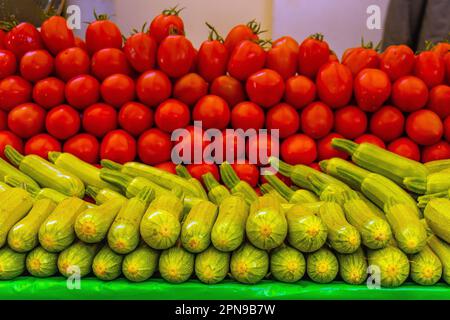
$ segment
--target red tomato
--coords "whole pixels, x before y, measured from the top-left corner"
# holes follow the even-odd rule
[[[355,97],[359,107],[364,111],[369,112],[373,112],[379,109],[390,96],[392,87],[389,78],[385,72],[375,69],[365,69],[356,76],[354,84]]]
[[[98,78],[98,79],[103,80],[109,76],[116,74],[121,74],[130,75],[130,68],[128,64],[127,59],[125,55],[120,49],[112,48],[106,48],[98,51],[93,55],[91,64],[91,68],[92,74]]]
[[[172,35],[184,35],[184,25],[183,21],[179,16],[179,14],[182,9],[179,9],[176,7],[164,10],[161,14],[155,17],[150,24],[149,33],[158,43],[162,42],[167,36]]]
[[[99,100],[100,94],[100,85],[97,79],[89,75],[80,75],[73,78],[68,82],[66,83],[65,92],[65,96],[68,103],[72,106],[78,109],[84,109],[89,106],[95,103]]]
[[[286,162],[293,165],[298,164],[303,164],[308,165],[314,162],[317,158],[317,149],[315,141],[308,136],[303,134],[296,134],[286,139],[281,145],[281,158]]]
[[[102,103],[96,103],[84,110],[82,120],[83,127],[86,132],[91,134],[99,138],[103,137],[105,135],[109,132],[117,128],[117,113],[115,109],[109,105]]]
[[[237,45],[246,40],[255,41],[259,40],[258,34],[265,32],[260,30],[261,26],[254,19],[245,25],[241,24],[237,25],[230,30],[225,39],[224,44],[230,53],[234,50]]]
[[[140,73],[153,69],[155,65],[156,59],[157,44],[154,38],[146,33],[141,32],[132,35],[127,39],[124,45],[123,51],[129,63],[133,68],[135,70]]]
[[[429,109],[435,112],[439,116],[443,119],[450,115],[450,86],[444,85],[438,85],[431,90],[429,96],[428,104],[427,105]]]
[[[285,84],[285,94],[284,98],[286,102],[298,109],[300,109],[306,106],[314,101],[316,96],[316,87],[313,81],[308,78],[304,76],[295,76],[288,79]]]
[[[13,133],[9,131],[0,131],[0,157],[4,159],[5,160],[9,160],[5,157],[4,152],[5,146],[10,145],[14,148],[21,153],[23,152],[23,145],[22,140]]]
[[[57,78],[51,77],[40,80],[37,82],[33,88],[32,96],[34,101],[38,104],[46,109],[49,109],[63,103],[65,96],[65,83]]]
[[[86,44],[88,51],[91,55],[100,50],[106,48],[113,48],[122,49],[122,35],[119,29],[113,22],[109,21],[107,15],[100,15],[96,17],[96,21],[89,24],[86,30]]]
[[[139,77],[136,83],[136,92],[138,97],[140,101],[148,106],[153,107],[158,105],[170,97],[172,90],[172,85],[168,77],[162,72],[158,70],[152,70],[144,73]]]
[[[45,122],[46,128],[48,133],[57,138],[61,140],[64,140],[74,135],[79,131],[80,127],[80,116],[76,110],[67,105],[61,105],[50,110],[47,114]]]
[[[348,159],[350,157],[349,156],[346,152],[340,151],[332,147],[332,140],[336,138],[345,138],[341,135],[336,133],[332,133],[325,136],[325,137],[318,141],[317,145],[318,155],[318,159],[319,161],[327,159],[335,158],[336,157],[344,159]]]
[[[283,78],[275,71],[268,69],[263,69],[253,74],[247,79],[246,86],[246,90],[250,100],[259,105],[266,108],[270,107],[280,102],[280,101],[283,96],[285,88]]]
[[[256,104],[255,103],[246,101],[238,104],[232,109],[231,114],[231,124],[234,129],[241,129],[245,131],[249,129],[253,129],[258,130],[264,128],[265,117],[263,109]]]
[[[328,44],[324,41],[322,35],[314,35],[304,40],[301,44],[299,48],[298,61],[298,68],[299,74],[314,79],[320,68],[329,61],[330,51]]]
[[[31,100],[32,87],[30,83],[22,78],[18,76],[9,76],[0,81],[0,108],[6,111],[10,110],[16,106],[27,102]]]
[[[185,37],[181,35],[170,35],[163,40],[160,44],[157,53],[157,62],[160,69],[170,77],[177,78],[189,73],[194,63],[194,49],[192,43]]]
[[[342,107],[348,104],[352,96],[353,90],[353,81],[352,74],[349,68],[337,62],[330,62],[321,67],[318,72],[316,82],[318,95],[321,100],[332,108],[337,108]]]
[[[252,187],[256,187],[258,183],[259,179],[259,172],[258,167],[253,164],[248,163],[245,163],[241,164],[233,164],[231,165],[240,180],[244,181],[251,185]]]
[[[221,130],[227,127],[230,120],[230,110],[228,105],[226,101],[220,97],[215,95],[207,95],[199,100],[195,106],[193,110],[192,115],[194,121],[202,121],[202,125],[204,129],[215,128]]]
[[[211,39],[203,42],[198,52],[198,61],[197,66],[199,74],[208,82],[210,83],[218,77],[226,74],[228,59],[229,54],[227,49],[224,44],[217,40]]]
[[[289,48],[297,55],[299,52],[299,44],[295,39],[290,36],[282,36],[282,37],[272,42],[272,48],[276,48],[280,46],[285,46],[285,45]]]
[[[227,69],[229,74],[233,77],[241,81],[243,81],[264,67],[266,58],[266,53],[262,47],[258,44],[254,42],[246,40],[239,43],[231,53]]]
[[[367,115],[357,107],[353,106],[347,106],[340,109],[335,112],[335,116],[334,125],[335,131],[342,136],[347,139],[353,139],[360,136],[366,132],[368,120],[367,119]]]
[[[220,181],[220,176],[218,167],[214,164],[203,163],[199,164],[188,164],[186,167],[192,177],[196,178],[197,180],[202,181],[202,176],[207,173],[211,173],[215,178],[218,181]]]
[[[40,133],[44,130],[45,113],[44,109],[35,104],[31,103],[27,103],[17,106],[10,111],[8,115],[8,126],[11,131],[21,138],[28,138]]]
[[[430,89],[444,82],[445,76],[445,67],[443,59],[439,55],[438,53],[431,51],[424,51],[416,56],[415,63],[414,71],[414,75],[423,80],[428,87]]]
[[[422,162],[426,163],[427,162],[439,160],[450,159],[450,144],[445,141],[441,141],[433,145],[425,147],[422,151]]]
[[[5,48],[4,43],[5,35],[6,37],[6,32],[0,29],[0,49],[1,49]]]
[[[134,136],[138,136],[139,135],[146,130],[152,127],[153,123],[153,111],[144,105],[137,102],[129,102],[124,104],[120,110],[118,117],[119,126]]]
[[[440,42],[431,48],[431,51],[436,52],[440,57],[444,57],[450,50],[450,43],[448,42]]]
[[[269,133],[257,133],[249,137],[248,142],[246,148],[247,157],[250,163],[260,165],[264,165],[268,164],[268,160],[270,156],[273,156],[279,158],[279,154],[280,148],[279,143],[279,139],[275,136]]]
[[[189,163],[195,162],[202,161],[204,152],[209,143],[208,139],[204,136],[204,132],[202,128],[198,126],[188,126],[182,134],[178,136],[176,136],[174,153],[181,158],[182,162]],[[189,150],[190,154],[184,154],[184,150]]]
[[[140,137],[138,141],[138,154],[141,161],[147,164],[152,165],[168,161],[170,160],[171,156],[172,143],[169,135],[165,133],[158,129],[154,128],[144,132]]]
[[[47,134],[40,134],[35,136],[34,136],[27,141],[25,145],[24,151],[25,155],[34,154],[46,159],[48,158],[48,152],[61,152],[61,143],[53,137]]]
[[[327,135],[331,131],[333,127],[334,119],[333,113],[330,108],[325,104],[321,102],[314,102],[304,108],[301,114],[301,127],[304,133],[311,137],[315,139],[319,139]]]
[[[176,175],[176,166],[173,162],[169,161],[161,163],[160,164],[154,165],[154,167],[159,169]]]
[[[406,76],[399,79],[393,84],[392,93],[392,101],[401,111],[406,112],[412,112],[422,108],[426,105],[429,96],[428,89],[425,83],[420,79],[416,77],[412,76]]]
[[[245,136],[240,132],[232,130],[223,130],[222,135],[219,139],[222,140],[223,147],[221,148],[222,154],[219,156],[216,151],[215,155],[216,159],[219,158],[217,162],[220,162],[225,160],[231,163],[234,163],[236,159],[245,159],[246,145],[245,140]]]
[[[72,30],[67,27],[66,19],[60,16],[52,16],[43,22],[41,26],[41,36],[44,43],[48,50],[54,55],[58,54],[60,52],[65,49],[70,48],[75,46],[75,40],[74,35]]]
[[[10,76],[14,74],[15,74],[17,67],[17,61],[15,56],[11,51],[5,50],[0,50],[0,79]]]
[[[115,74],[106,78],[101,85],[100,89],[103,100],[107,103],[117,108],[119,108],[126,102],[134,100],[135,94],[135,87],[133,79],[126,75],[122,74]]]
[[[174,98],[175,98],[186,104],[190,106],[195,104],[201,97],[207,95],[208,91],[208,85],[202,77],[195,73],[190,73],[177,80],[174,86],[173,94]]]
[[[128,162],[135,160],[136,154],[136,142],[133,137],[126,132],[122,130],[113,130],[108,133],[103,139],[100,146],[100,159],[108,159],[122,164]]]
[[[42,39],[39,31],[32,24],[24,22],[16,26],[7,33],[3,41],[6,49],[13,52],[18,60],[27,52],[42,49],[43,47]]]
[[[446,80],[448,85],[450,85],[450,52],[444,56],[444,60],[446,71]]]
[[[62,51],[56,56],[55,61],[55,67],[56,73],[62,80],[67,81],[71,79],[76,76],[84,74],[88,74],[90,70],[90,59],[87,52],[77,47],[73,47]]]
[[[65,152],[70,153],[76,156],[82,160],[88,163],[94,164],[98,162],[99,158],[99,150],[100,146],[98,140],[93,136],[89,134],[83,133],[74,136],[69,139],[64,143],[63,150]]]
[[[245,94],[244,89],[241,82],[230,76],[224,75],[226,76],[221,76],[215,79],[211,85],[210,90],[211,94],[219,96],[225,100],[232,107],[245,100]]]
[[[392,142],[388,145],[388,150],[399,155],[416,161],[420,161],[420,151],[418,145],[414,142],[408,138],[404,137],[396,140]]]
[[[159,105],[155,113],[155,123],[159,129],[169,133],[179,128],[182,128],[189,124],[190,120],[190,111],[187,105],[182,102],[175,99],[168,99]]]
[[[445,138],[449,143],[450,141],[450,116],[449,116],[445,119],[444,123],[445,133]]]
[[[354,142],[359,143],[357,144],[366,143],[370,143],[375,145],[381,148],[385,149],[386,147],[385,143],[379,138],[377,136],[370,134],[365,134],[355,139]]]
[[[51,55],[47,51],[43,50],[38,50],[34,51],[31,51],[24,54],[20,62],[20,72],[23,78],[29,81],[35,82],[44,78],[45,78],[51,74],[53,70],[53,59]]]
[[[354,48],[348,50],[344,54],[342,58],[342,63],[349,68],[355,78],[358,73],[364,69],[378,69],[380,64],[380,59],[379,55],[375,50],[370,47],[366,47],[363,45],[362,47]]]
[[[1,110],[0,111],[0,131],[6,130],[7,128],[7,113]]]
[[[432,111],[428,110],[420,110],[415,112],[408,116],[406,124],[406,131],[409,137],[414,141],[419,144],[424,145],[431,145],[436,143],[440,140],[443,135],[444,127],[443,129],[443,124],[438,115]]]
[[[391,45],[381,54],[380,69],[386,73],[392,82],[393,82],[402,77],[412,74],[414,66],[415,60],[414,52],[406,45]]]
[[[296,133],[299,129],[300,125],[300,118],[295,108],[285,103],[280,103],[269,110],[267,114],[266,123],[266,127],[268,130],[279,129],[279,138],[286,138],[291,135]]]
[[[87,50],[87,46],[85,42],[85,41],[80,38],[76,36],[75,37],[75,47],[77,47],[81,49],[82,49],[87,52],[88,48]]]
[[[288,79],[296,74],[298,61],[298,46],[296,50],[292,50],[288,43],[274,47],[273,47],[268,51],[267,56],[266,63],[266,67],[279,73],[284,80]]]
[[[403,134],[405,123],[405,118],[402,112],[400,112],[397,108],[390,106],[384,106],[375,113],[373,115],[370,122],[370,129],[372,133],[386,142],[389,142],[398,138]]]

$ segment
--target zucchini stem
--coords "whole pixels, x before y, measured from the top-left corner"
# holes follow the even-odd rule
[[[100,162],[102,166],[103,167],[107,169],[117,171],[121,171],[123,165],[122,165],[111,160],[108,160],[104,159],[106,160],[101,160],[101,162]]]
[[[269,183],[265,183],[260,186],[260,189],[263,194],[267,194],[273,191],[277,192],[276,191]]]
[[[19,188],[21,188],[25,190],[29,193],[34,197],[39,193],[41,189],[35,187],[27,184],[21,181],[15,177],[13,176],[5,176],[4,180],[5,182],[6,183],[12,187]]]
[[[145,203],[146,207],[147,206],[151,203],[150,202],[154,200],[155,196],[155,194],[152,188],[148,187],[144,187],[136,196],[136,198],[137,198]]]
[[[61,152],[60,152],[53,151],[48,153],[48,160],[53,163],[55,163],[60,155],[61,155]]]
[[[425,179],[418,177],[408,177],[403,180],[403,183],[407,189],[415,193],[420,194],[425,194],[427,189],[426,187],[427,183]]]
[[[229,163],[225,162],[221,164],[220,169],[221,176],[223,181],[227,187],[231,189],[235,187],[240,181],[239,177],[237,175]]]
[[[192,177],[190,173],[188,171],[186,167],[180,164],[176,166],[176,169],[177,175],[185,179],[191,179]]]
[[[204,184],[206,187],[208,191],[210,191],[216,187],[220,186],[220,184],[215,178],[212,174],[213,173],[209,172],[203,175],[202,176],[202,177]]]
[[[130,177],[117,171],[112,170],[108,169],[101,169],[100,172],[100,178],[106,182],[110,183],[120,188],[125,192],[127,189],[133,178]]]
[[[336,168],[336,170],[339,176],[340,180],[347,183],[348,184],[355,184],[359,186],[359,188],[360,188],[365,178],[365,176],[364,176],[353,174],[350,172],[342,168]],[[351,183],[348,182],[350,181]]]
[[[359,144],[356,143],[352,141],[346,139],[342,139],[336,138],[332,140],[332,147],[338,150],[343,151],[351,155],[353,155],[356,151],[359,145]]]
[[[19,167],[20,163],[23,161],[24,157],[24,156],[11,146],[9,145],[8,144],[5,148],[4,153],[5,155],[11,163],[17,167]]]
[[[85,194],[91,198],[95,200],[97,196],[100,191],[100,189],[92,186],[87,186],[85,190]]]
[[[280,160],[277,160],[275,161],[278,161],[279,171],[285,176],[290,177],[292,173],[294,167],[293,166],[286,163]],[[271,163],[275,160],[274,159],[270,158],[272,159],[272,162],[269,158],[269,162]]]
[[[290,188],[280,179],[275,175],[266,175],[265,178],[274,189],[279,193],[287,200],[289,201],[292,197],[293,196],[295,191]]]

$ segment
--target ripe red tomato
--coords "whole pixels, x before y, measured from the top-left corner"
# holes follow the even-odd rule
[[[22,78],[18,76],[9,76],[0,81],[0,108],[6,111],[10,110],[16,106],[27,102],[31,100],[32,87],[30,83]]]
[[[90,70],[90,59],[86,51],[82,49],[77,47],[72,47],[74,48],[69,48],[62,51],[56,56],[55,61],[55,67],[56,73],[63,81],[68,81],[74,77],[84,74],[88,74]]]
[[[420,79],[416,77],[412,76],[406,76],[397,80],[393,85],[391,98],[393,102],[401,111],[406,112],[412,112],[422,108],[426,105],[429,96],[428,89],[425,83]]]
[[[82,160],[88,163],[94,164],[98,162],[99,158],[99,150],[100,146],[98,141],[93,135],[82,133],[83,134],[78,134],[72,137],[65,142],[63,147],[63,151],[72,154],[76,156]]]
[[[121,74],[130,75],[130,68],[127,59],[125,55],[120,49],[112,48],[106,48],[98,51],[93,55],[91,65],[91,70],[94,76],[101,80],[103,80],[109,76],[116,74]]]
[[[337,62],[331,62],[324,65],[319,69],[316,80],[317,90],[320,99],[325,103],[333,108],[343,107],[349,103],[353,93],[353,81],[352,74],[349,68]]]
[[[442,58],[438,53],[431,51],[424,51],[417,55],[415,60],[414,75],[424,81],[427,86],[430,89],[444,82],[445,76],[445,67],[444,62]]]
[[[406,122],[406,131],[409,137],[415,142],[421,145],[431,145],[436,143],[440,140],[443,135],[444,131],[443,124],[438,115],[432,111],[428,110],[419,110],[409,115]]]
[[[85,42],[85,41],[80,38],[76,36],[75,37],[75,47],[77,47],[81,49],[82,49],[87,52],[88,48],[87,50],[87,46]]]
[[[275,71],[268,69],[263,69],[253,74],[247,79],[246,86],[246,90],[249,97],[251,101],[263,107],[268,108],[280,102],[281,98],[283,97],[285,88],[283,78]]]
[[[448,42],[440,42],[431,48],[431,51],[435,52],[441,57],[445,56],[450,50],[450,43]]]
[[[234,78],[230,76],[225,75],[219,77],[215,79],[211,85],[210,89],[210,93],[218,96],[222,98],[232,107],[245,100],[245,94],[243,86],[241,82]]]
[[[68,103],[72,106],[78,109],[84,109],[89,106],[95,103],[99,100],[100,94],[100,85],[97,79],[89,75],[80,75],[73,78],[68,82],[66,83],[65,92],[65,96]]]
[[[37,82],[33,88],[32,96],[34,101],[38,104],[46,109],[49,109],[63,103],[65,96],[65,83],[57,78],[51,77],[40,80]]]
[[[261,132],[250,136],[247,143],[246,148],[247,158],[249,161],[251,163],[259,165],[267,165],[268,163],[269,157],[273,156],[279,158],[280,149],[279,140],[273,133],[269,133]]]
[[[281,145],[281,158],[286,162],[293,165],[297,164],[301,164],[308,165],[314,162],[317,158],[317,149],[315,141],[308,136],[303,134],[296,134],[286,139]]]
[[[275,48],[279,47],[280,46],[288,46],[297,56],[299,52],[299,44],[295,39],[290,36],[282,36],[282,37],[272,42],[272,47]]]
[[[13,133],[9,131],[0,131],[0,157],[4,159],[4,160],[8,160],[4,154],[4,152],[5,146],[10,145],[14,148],[21,153],[23,152],[23,144],[21,139]]]
[[[173,94],[174,98],[175,98],[186,104],[190,106],[195,104],[201,97],[207,95],[208,91],[208,85],[202,77],[195,73],[190,73],[177,80],[174,86]]]
[[[401,156],[411,159],[411,160],[420,161],[420,151],[418,145],[414,142],[408,138],[404,137],[393,141],[388,145],[388,150]]]
[[[364,69],[356,76],[354,84],[355,97],[359,107],[364,111],[369,112],[374,112],[380,108],[390,96],[392,87],[388,75],[383,71],[375,69]]]
[[[194,63],[194,48],[191,42],[185,37],[181,35],[170,35],[163,40],[160,44],[157,53],[157,62],[160,69],[170,77],[177,78],[189,73]]]
[[[284,80],[285,80],[295,75],[297,71],[298,57],[298,45],[296,50],[293,50],[287,42],[284,44],[280,44],[274,47],[274,46],[268,51],[267,56],[266,63],[266,67],[279,73]]]
[[[422,151],[422,162],[426,163],[427,162],[439,160],[450,159],[450,144],[445,141],[441,141],[433,145],[425,147]]]
[[[445,119],[444,123],[445,133],[445,138],[449,143],[450,141],[450,116],[449,116]]]
[[[43,45],[41,36],[39,31],[32,24],[24,22],[16,26],[7,33],[3,41],[4,45],[7,50],[12,51],[15,55],[18,60],[27,52],[36,50],[43,49]]]
[[[133,79],[126,75],[122,74],[113,74],[105,79],[102,83],[100,89],[103,100],[107,103],[117,108],[119,108],[126,102],[134,100],[135,96],[135,87]]]
[[[221,130],[227,127],[230,120],[230,110],[228,105],[226,101],[220,97],[215,95],[207,95],[199,100],[195,106],[193,110],[192,115],[194,121],[202,121],[202,125],[204,129],[215,128]]]
[[[224,44],[228,51],[231,53],[235,48],[238,45],[243,41],[248,40],[253,41],[257,41],[259,38],[258,34],[265,31],[261,31],[261,26],[254,20],[246,24],[247,25],[241,24],[237,25],[232,28],[227,35],[225,39]]]
[[[158,70],[152,70],[144,73],[139,77],[136,83],[136,92],[138,97],[141,102],[148,106],[153,107],[158,105],[164,101],[169,98],[172,92],[172,85],[168,77],[162,72]]]
[[[189,124],[190,120],[190,111],[187,105],[182,102],[175,99],[168,99],[159,105],[155,113],[155,123],[158,128],[166,132],[170,133],[178,128],[182,128]]]
[[[279,138],[286,138],[291,135],[296,133],[299,129],[300,125],[300,118],[295,108],[285,103],[280,103],[269,110],[267,114],[266,123],[266,127],[268,130],[279,129]]]
[[[318,159],[319,161],[327,159],[335,158],[336,157],[344,159],[348,159],[350,157],[349,156],[346,152],[340,151],[332,147],[332,140],[336,138],[345,138],[341,135],[336,133],[331,133],[326,136],[318,141],[317,145],[318,155]]]
[[[381,148],[386,149],[386,145],[385,144],[381,139],[374,135],[370,134],[365,134],[355,139],[354,142],[359,143],[357,144],[366,143],[370,143],[375,145]]]
[[[443,119],[450,115],[450,86],[444,85],[438,85],[431,90],[429,96],[428,104],[427,105],[429,109],[435,112],[439,116]]]
[[[57,138],[61,140],[64,140],[74,135],[79,131],[80,127],[80,116],[76,110],[71,107],[67,105],[61,105],[50,110],[47,114],[45,121],[46,128],[48,133]]]
[[[7,128],[7,113],[1,110],[0,111],[0,131],[6,130]]]
[[[109,48],[113,48],[122,49],[122,35],[119,28],[114,23],[110,21],[106,15],[100,15],[96,17],[96,21],[89,24],[86,30],[86,44],[88,51],[91,55],[98,51],[102,49]]]
[[[245,138],[244,134],[227,129],[222,131],[222,135],[220,136],[219,141],[221,140],[222,146],[220,155],[216,152],[214,156],[218,160],[215,162],[221,162],[225,160],[233,164],[237,159],[244,160],[245,158],[246,147]]]
[[[146,130],[152,127],[153,123],[153,111],[144,105],[137,102],[129,102],[124,104],[120,110],[118,117],[119,126],[134,136],[138,136],[139,135]]]
[[[327,42],[323,41],[323,36],[318,34],[313,36],[309,37],[302,42],[299,48],[298,61],[298,70],[300,75],[306,76],[314,80],[320,68],[329,61],[330,49]]]
[[[144,132],[140,137],[138,141],[138,154],[141,161],[147,164],[152,165],[168,161],[171,159],[171,155],[172,143],[169,135],[156,128],[154,128]]]
[[[266,53],[262,47],[258,44],[248,40],[246,40],[239,43],[231,53],[227,69],[229,74],[233,77],[241,81],[243,81],[264,67],[266,58]]]
[[[0,50],[0,79],[10,76],[14,74],[15,74],[17,67],[17,61],[15,56],[11,51],[5,50]]]
[[[176,166],[173,162],[169,161],[161,163],[153,166],[156,168],[176,175]]]
[[[129,63],[133,68],[135,70],[140,73],[153,69],[155,65],[156,59],[157,44],[154,38],[146,33],[141,32],[132,35],[127,39],[124,45],[123,51]]]
[[[290,78],[286,81],[285,86],[285,94],[284,98],[286,102],[298,109],[300,109],[308,105],[314,101],[316,96],[316,87],[313,81],[308,78],[304,76],[299,75]]]
[[[28,138],[40,133],[44,130],[45,113],[44,109],[35,104],[31,103],[26,103],[15,107],[9,112],[8,117],[8,126],[11,131],[21,138]]]
[[[66,19],[60,16],[52,16],[43,22],[40,30],[42,39],[47,49],[54,55],[58,54],[60,52],[65,49],[70,48],[75,46],[75,40],[74,35],[72,30],[67,27]]]
[[[384,106],[375,113],[373,115],[370,122],[370,129],[372,133],[386,142],[392,141],[400,137],[404,133],[405,119],[404,114],[396,108],[391,106]]]
[[[113,130],[108,133],[103,139],[100,146],[100,159],[108,159],[122,164],[128,162],[135,160],[136,154],[136,142],[133,137],[126,132],[122,130]]]
[[[368,122],[366,113],[357,107],[353,106],[347,106],[340,109],[335,112],[335,116],[334,125],[335,131],[342,136],[347,139],[353,139],[360,136],[366,132]]]
[[[380,56],[380,69],[386,73],[392,82],[393,82],[402,77],[412,74],[414,66],[415,60],[414,52],[406,45],[392,45],[387,48]]]
[[[173,152],[183,161],[181,162],[190,163],[195,162],[202,161],[204,152],[206,148],[209,144],[208,138],[204,136],[204,131],[201,127],[197,126],[189,126],[184,129],[187,130],[180,135],[175,137],[174,143],[175,145]],[[189,154],[184,153],[185,150],[189,150]]]
[[[35,82],[42,79],[48,77],[52,73],[54,64],[52,56],[48,52],[44,50],[37,50],[35,51],[31,51],[24,54],[20,62],[20,72],[23,78],[29,81]]]
[[[91,134],[99,138],[103,137],[105,135],[109,132],[117,128],[117,114],[116,110],[112,106],[102,103],[96,103],[84,110],[82,120],[83,127],[86,132]]]
[[[164,10],[161,14],[155,17],[150,24],[149,33],[158,43],[162,42],[167,36],[172,35],[184,35],[184,25],[183,21],[179,16],[179,14],[182,9],[179,9],[176,7]]]
[[[0,29],[0,49],[4,49],[5,48],[4,44],[4,40],[6,35],[6,32]]]
[[[47,134],[40,134],[35,136],[34,136],[27,141],[25,145],[24,151],[25,155],[34,154],[46,159],[48,158],[48,152],[61,152],[61,143],[53,137]]]
[[[234,129],[241,129],[245,131],[249,129],[253,129],[258,130],[264,128],[265,117],[263,109],[253,102],[246,101],[238,104],[232,109],[231,114],[231,124]]]
[[[444,60],[446,71],[446,80],[448,85],[450,85],[450,52],[444,56]]]
[[[247,163],[244,163],[240,164],[231,164],[232,167],[239,178],[241,180],[246,182],[252,186],[252,187],[256,187],[259,181],[259,172],[258,167],[253,164]]]
[[[218,181],[220,181],[220,176],[218,167],[214,164],[202,163],[200,164],[188,164],[186,167],[188,171],[191,175],[193,177],[200,181],[202,181],[202,176],[207,173],[211,173],[215,178]]]
[[[198,59],[197,66],[199,74],[208,82],[210,83],[218,77],[226,74],[227,67],[229,54],[227,49],[225,45],[221,42],[217,40],[213,40],[212,38],[208,40],[203,42],[198,52],[197,59]]]
[[[342,63],[349,68],[355,78],[358,73],[364,69],[378,69],[380,64],[380,57],[378,53],[371,46],[367,47],[363,45],[362,47],[348,49],[344,54],[342,58]]]
[[[334,117],[333,113],[330,108],[325,104],[321,102],[314,102],[304,108],[301,114],[301,127],[304,133],[311,137],[315,139],[319,139],[325,136],[332,130],[334,121]]]

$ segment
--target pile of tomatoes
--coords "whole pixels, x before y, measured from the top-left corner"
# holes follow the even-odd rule
[[[72,153],[93,165],[103,158],[121,162],[137,160],[172,171],[171,152],[176,142],[171,141],[171,133],[177,128],[186,128],[194,135],[193,121],[202,121],[203,129],[220,129],[226,142],[226,128],[243,129],[279,129],[280,140],[279,151],[281,158],[291,164],[304,164],[316,167],[318,161],[336,156],[346,158],[345,154],[331,148],[331,140],[335,137],[342,137],[361,142],[370,142],[412,159],[425,162],[450,157],[450,44],[443,42],[417,54],[405,45],[391,46],[381,53],[366,45],[346,50],[340,62],[320,33],[309,37],[299,44],[288,35],[272,42],[261,40],[261,26],[254,21],[233,27],[224,39],[209,25],[210,35],[197,50],[185,35],[184,25],[177,8],[166,10],[152,20],[149,28],[137,31],[124,40],[118,26],[101,14],[88,26],[84,41],[74,36],[63,17],[55,16],[43,22],[39,30],[28,22],[12,25],[0,35],[0,151],[8,143],[26,154],[36,154],[46,157],[49,151],[63,151]],[[250,164],[234,165],[239,175],[254,186],[260,181],[257,166]],[[217,166],[213,164],[194,164],[187,167],[196,178],[208,170],[218,176]],[[189,144],[203,150],[209,142],[193,140]],[[224,151],[236,147],[224,145]]]

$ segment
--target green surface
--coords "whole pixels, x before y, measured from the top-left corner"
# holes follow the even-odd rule
[[[348,285],[338,282],[326,285],[321,285],[306,281],[301,281],[295,284],[283,284],[271,281],[263,281],[256,285],[244,285],[228,280],[216,285],[204,285],[195,280],[176,285],[168,283],[160,279],[154,279],[141,283],[132,283],[124,279],[120,279],[109,282],[105,282],[92,278],[87,278],[80,281],[81,289],[68,290],[66,278],[59,278],[40,279],[28,277],[23,277],[8,281],[0,281],[0,299],[55,299],[59,300],[66,299],[89,299],[93,300],[112,299],[171,300],[193,300],[197,299],[220,300],[235,300],[284,299],[299,300],[356,299],[399,299],[403,300],[416,299],[443,299],[450,300],[450,286],[442,283],[432,287],[428,287],[406,284],[396,289],[368,289],[365,285],[359,286]]]

